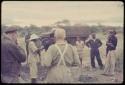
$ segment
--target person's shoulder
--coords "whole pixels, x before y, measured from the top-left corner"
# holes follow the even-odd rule
[[[92,39],[88,39],[84,42],[88,42],[92,41]]]
[[[111,39],[117,39],[117,37],[115,36],[111,36]]]
[[[5,39],[2,41],[2,45],[3,44],[7,46],[15,46],[15,45],[11,40]]]
[[[3,46],[1,47],[6,47],[11,46],[11,42],[7,40],[3,39],[2,40],[1,45]]]
[[[55,44],[51,44],[53,45],[50,45],[48,49],[55,49]]]
[[[68,47],[72,48],[70,49],[75,49],[76,47],[71,44],[68,43]]]
[[[67,44],[68,46],[72,47],[74,46],[68,43]]]

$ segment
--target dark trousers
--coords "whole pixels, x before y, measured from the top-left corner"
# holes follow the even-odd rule
[[[4,83],[19,83],[19,80],[17,75],[16,77],[6,76],[1,74],[1,82]]]
[[[94,69],[95,67],[95,57],[96,57],[98,64],[100,67],[103,67],[102,61],[100,57],[100,54],[98,49],[91,49],[90,55],[91,57],[91,65]]]

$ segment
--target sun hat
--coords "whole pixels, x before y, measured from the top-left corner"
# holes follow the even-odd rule
[[[41,37],[39,37],[35,34],[33,34],[31,35],[29,40],[32,40],[40,38]]]

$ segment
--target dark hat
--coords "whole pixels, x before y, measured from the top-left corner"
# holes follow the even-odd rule
[[[111,34],[114,34],[114,31],[113,30],[109,30],[110,35]]]
[[[18,30],[14,27],[10,27],[6,29],[5,32],[6,33],[11,33],[16,31]]]

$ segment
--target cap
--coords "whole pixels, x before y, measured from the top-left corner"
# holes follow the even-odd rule
[[[18,30],[14,27],[10,27],[6,29],[5,32],[6,33],[11,33],[16,31]]]

